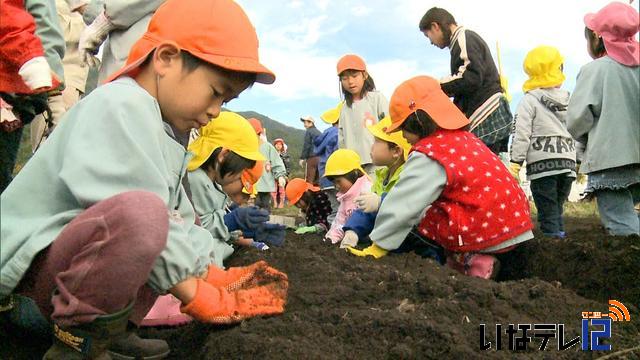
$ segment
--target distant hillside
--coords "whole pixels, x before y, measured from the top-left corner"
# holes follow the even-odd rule
[[[267,136],[270,142],[277,138],[282,138],[288,146],[288,151],[292,160],[292,172],[298,174],[301,169],[298,166],[299,157],[302,150],[305,131],[301,129],[297,129],[283,124],[277,121],[259,113],[251,111],[237,113],[248,119],[251,118],[255,118],[259,119],[266,130]]]

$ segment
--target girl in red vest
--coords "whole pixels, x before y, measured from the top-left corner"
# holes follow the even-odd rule
[[[419,76],[406,81],[395,90],[390,103],[391,126],[385,130],[388,133],[400,130],[413,148],[398,182],[382,202],[374,229],[370,235],[373,245],[363,250],[349,249],[355,255],[381,257],[398,248],[415,226],[420,235],[437,243],[445,249],[449,266],[467,275],[485,278],[495,277],[497,260],[492,254],[510,250],[517,244],[533,238],[529,207],[525,194],[498,157],[475,136],[464,129],[470,122],[442,91],[437,80],[426,76]]]

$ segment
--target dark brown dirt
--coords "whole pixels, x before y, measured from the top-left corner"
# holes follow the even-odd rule
[[[289,302],[285,314],[276,317],[253,319],[234,326],[220,327],[195,323],[181,328],[144,330],[144,335],[165,338],[172,347],[171,359],[265,358],[269,359],[372,358],[427,358],[450,359],[512,358],[517,354],[508,350],[480,351],[479,324],[486,323],[492,337],[495,324],[564,323],[567,340],[579,336],[582,311],[608,311],[608,299],[617,299],[627,306],[631,314],[631,322],[613,322],[613,352],[640,346],[640,285],[638,281],[640,261],[640,239],[619,239],[605,236],[596,218],[566,220],[570,238],[566,240],[537,239],[502,257],[502,269],[499,283],[467,277],[412,254],[394,255],[377,260],[356,258],[321,241],[320,237],[288,234],[285,247],[264,253],[253,251],[241,252],[230,261],[230,266],[243,265],[261,259],[286,272],[290,280]],[[534,338],[527,352],[518,352],[518,358],[594,359],[610,353],[581,352],[578,346],[563,352],[555,351],[556,340],[552,339],[546,352],[537,351],[541,339]],[[22,358],[22,352],[35,358],[42,355],[42,344],[24,343],[3,331],[0,335],[0,358]],[[640,359],[640,351],[623,354],[615,359]],[[502,341],[506,348],[507,336],[503,334]]]

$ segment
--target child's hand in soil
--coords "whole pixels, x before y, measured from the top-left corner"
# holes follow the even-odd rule
[[[313,233],[317,233],[318,231],[317,227],[314,225],[310,226],[304,226],[298,227],[295,231],[296,234],[302,234]]]
[[[235,323],[251,317],[265,315],[274,315],[283,313],[287,297],[288,281],[285,277],[267,284],[238,290],[229,290],[217,287],[201,279],[197,279],[197,288],[195,297],[186,305],[181,307],[181,311],[202,322],[218,324],[226,324]]]
[[[359,250],[352,247],[347,248],[348,251],[352,254],[361,257],[372,256],[376,259],[378,259],[382,257],[387,255],[388,251],[380,247],[375,244],[372,245],[362,250]]]
[[[343,238],[340,244],[340,248],[349,248],[357,245],[358,241],[358,234],[351,230],[347,230],[345,233]]]

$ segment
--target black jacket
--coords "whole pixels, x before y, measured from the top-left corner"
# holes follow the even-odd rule
[[[468,118],[493,95],[502,92],[498,71],[491,55],[489,48],[485,42],[477,33],[459,26],[453,34],[450,46],[451,60],[451,76],[441,80],[441,89],[449,96],[454,97],[454,103]]]

